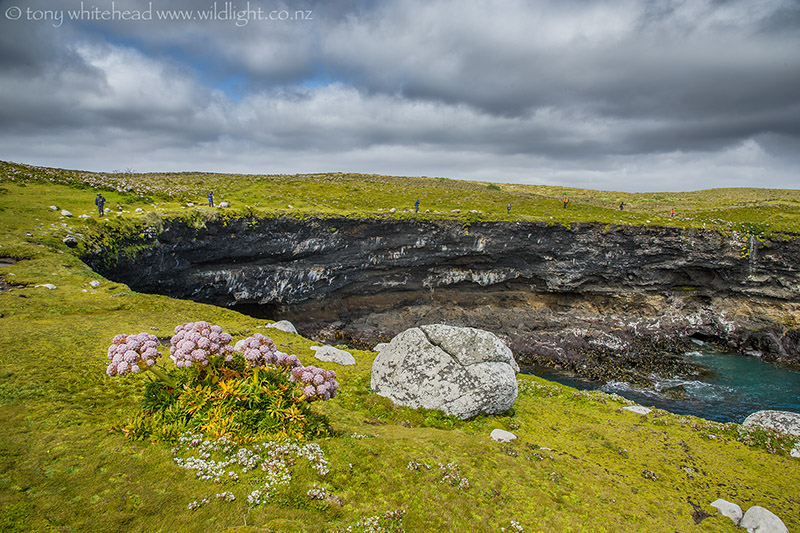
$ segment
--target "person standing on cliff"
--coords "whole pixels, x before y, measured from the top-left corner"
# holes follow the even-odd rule
[[[670,213],[670,217],[673,218],[674,218],[675,214],[675,210],[673,209],[671,209]]]
[[[104,213],[104,205],[106,200],[102,195],[101,193],[98,193],[95,199],[95,204],[98,208],[99,216],[102,217]]]
[[[565,196],[563,200],[563,207],[566,209],[568,205],[569,201],[569,198]]]
[[[507,205],[507,213],[510,214],[511,209],[511,205],[509,202]]]
[[[624,210],[624,202],[621,202],[619,205],[619,210],[622,211]]]
[[[214,204],[213,191],[209,191],[207,196],[208,202],[208,206],[210,207],[214,207]]]
[[[420,201],[418,199],[415,202],[415,212],[419,213],[419,209]]]

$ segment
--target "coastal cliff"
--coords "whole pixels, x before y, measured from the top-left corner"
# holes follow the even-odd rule
[[[789,364],[800,363],[800,240],[789,238],[770,240],[706,230],[576,223],[569,227],[539,223],[424,221],[418,220],[285,217],[207,221],[201,227],[180,221],[165,221],[132,256],[122,256],[110,267],[103,247],[93,249],[83,258],[101,273],[139,290],[236,308],[265,318],[293,320],[304,335],[328,339],[342,338],[367,344],[387,339],[409,327],[436,322],[485,328],[505,338],[521,362],[547,362],[580,370],[594,362],[627,365],[686,344],[690,338],[725,345],[734,350]]]

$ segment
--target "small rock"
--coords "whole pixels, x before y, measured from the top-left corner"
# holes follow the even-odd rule
[[[238,341],[237,341],[234,346],[234,351],[239,352],[243,352],[245,344],[246,339],[242,339]]]
[[[788,530],[780,518],[765,508],[758,506],[753,506],[746,511],[738,526],[744,528],[750,533],[788,533]]]
[[[73,214],[67,210],[65,209],[60,211],[61,216],[69,218],[74,216],[73,215]]]
[[[729,518],[738,526],[742,518],[743,514],[740,506],[722,499],[717,499],[709,505],[717,509],[718,513]]]
[[[786,411],[768,410],[762,410],[754,413],[748,416],[743,422],[742,426],[758,426],[777,431],[781,433],[792,435],[800,437],[800,414]]]
[[[26,237],[31,237],[34,235],[30,232],[27,232],[25,233]]]
[[[342,365],[355,365],[356,361],[350,352],[332,347],[333,346],[312,346],[311,349],[315,351],[315,357],[319,360],[325,362],[330,362]]]
[[[517,436],[510,432],[500,429],[495,429],[491,432],[490,436],[494,441],[503,442],[510,442],[516,440]]]
[[[282,320],[271,324],[265,324],[265,328],[273,328],[282,331],[296,334],[298,333],[294,325],[290,321]]]
[[[450,212],[452,213],[460,213],[460,209],[455,209]]]
[[[797,444],[790,452],[790,456],[796,458],[800,458],[800,444]]]
[[[78,240],[73,236],[69,235],[62,239],[62,243],[64,243],[67,247],[74,248],[78,246]]]
[[[53,211],[57,211],[58,209],[58,207],[54,205],[50,205],[52,206],[49,206],[49,209]]]
[[[388,211],[391,213],[395,213],[396,212],[396,208],[392,208]]]
[[[35,288],[41,287],[46,288],[50,290],[56,289],[56,287],[54,284],[46,283],[47,284],[43,284],[35,285]]]
[[[90,216],[86,214],[82,214],[77,218],[86,219],[90,218]]]
[[[290,209],[294,209],[294,206],[290,205],[288,205],[287,208]]]
[[[389,345],[388,343],[378,343],[373,347],[373,351],[375,352],[379,352]]]
[[[187,207],[193,207],[195,204],[191,202],[189,202],[185,205],[187,205]]]
[[[648,408],[643,406],[636,405],[632,406],[628,406],[621,408],[629,411],[639,414],[645,415],[650,413],[651,411],[652,410]]]
[[[228,208],[230,207],[230,203],[226,201],[224,201],[219,204],[220,209],[221,208]]]
[[[111,209],[107,207],[105,207],[103,212],[105,213],[103,214],[107,214],[111,213]]]
[[[142,213],[145,211],[141,208],[136,208],[135,211],[137,213]]]
[[[82,289],[82,291],[80,292],[86,293],[89,291],[86,289]]]
[[[96,280],[91,280],[89,283],[90,286],[94,288],[96,288],[100,286],[100,282]]]

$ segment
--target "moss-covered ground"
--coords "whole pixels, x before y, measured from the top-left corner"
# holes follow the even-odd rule
[[[201,202],[209,188],[244,216],[246,206],[269,213],[417,216],[411,213],[388,213],[388,208],[411,209],[417,197],[430,216],[460,216],[473,207],[484,217],[507,219],[506,203],[513,202],[510,218],[574,222],[687,224],[735,230],[797,232],[799,191],[737,190],[655,195],[567,191],[573,201],[566,211],[560,204],[561,189],[453,182],[449,180],[342,176],[274,177],[199,175],[106,176],[3,164],[0,198],[0,336],[0,531],[308,531],[367,530],[370,516],[387,530],[426,531],[512,531],[512,520],[528,531],[737,531],[729,519],[714,515],[708,504],[719,497],[743,506],[762,505],[779,515],[791,531],[800,530],[800,460],[788,456],[792,442],[767,433],[742,434],[737,425],[723,425],[657,411],[645,416],[620,409],[627,403],[619,397],[577,391],[530,376],[519,376],[520,394],[512,413],[463,421],[434,412],[397,407],[368,390],[373,352],[353,350],[357,365],[336,368],[341,386],[338,398],[311,406],[328,417],[337,435],[318,441],[330,468],[324,476],[299,459],[290,466],[292,478],[261,505],[249,504],[247,496],[264,483],[260,468],[216,484],[178,466],[173,457],[187,457],[172,444],[130,440],[121,429],[139,409],[147,374],[111,379],[104,374],[106,349],[115,333],[149,332],[167,338],[178,323],[201,320],[219,324],[237,340],[258,331],[271,335],[280,348],[313,365],[311,340],[262,327],[264,322],[225,309],[134,292],[91,271],[61,240],[68,231],[83,235],[115,222],[98,223],[91,201],[99,189],[121,221],[185,215],[187,201]],[[510,429],[520,438],[507,445],[488,438],[493,428]],[[131,192],[116,192],[86,185],[89,176],[100,187],[131,181]],[[311,500],[310,489],[325,489],[328,499]],[[668,210],[674,207],[685,219],[668,219]],[[384,514],[403,509],[401,520]],[[214,497],[232,491],[234,501]],[[61,217],[60,209],[72,211],[74,218]],[[192,511],[191,502],[210,501]],[[620,215],[618,201],[627,203]],[[49,282],[57,288],[36,287]]]

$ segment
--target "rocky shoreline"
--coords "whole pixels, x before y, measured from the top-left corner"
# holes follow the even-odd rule
[[[342,340],[368,348],[414,326],[437,323],[479,328],[494,332],[508,344],[521,363],[559,366],[590,377],[640,379],[653,372],[669,375],[690,373],[697,370],[670,354],[687,352],[690,336],[734,351],[793,366],[800,361],[800,239],[761,240],[734,233],[659,227],[606,226],[598,224],[549,225],[542,223],[477,222],[468,226],[452,221],[275,218],[209,221],[199,228],[182,221],[164,221],[156,231],[145,232],[134,256],[120,256],[112,267],[102,246],[88,252],[83,259],[106,277],[129,284],[133,289],[231,307],[259,317],[291,320],[303,335],[329,342]]]

